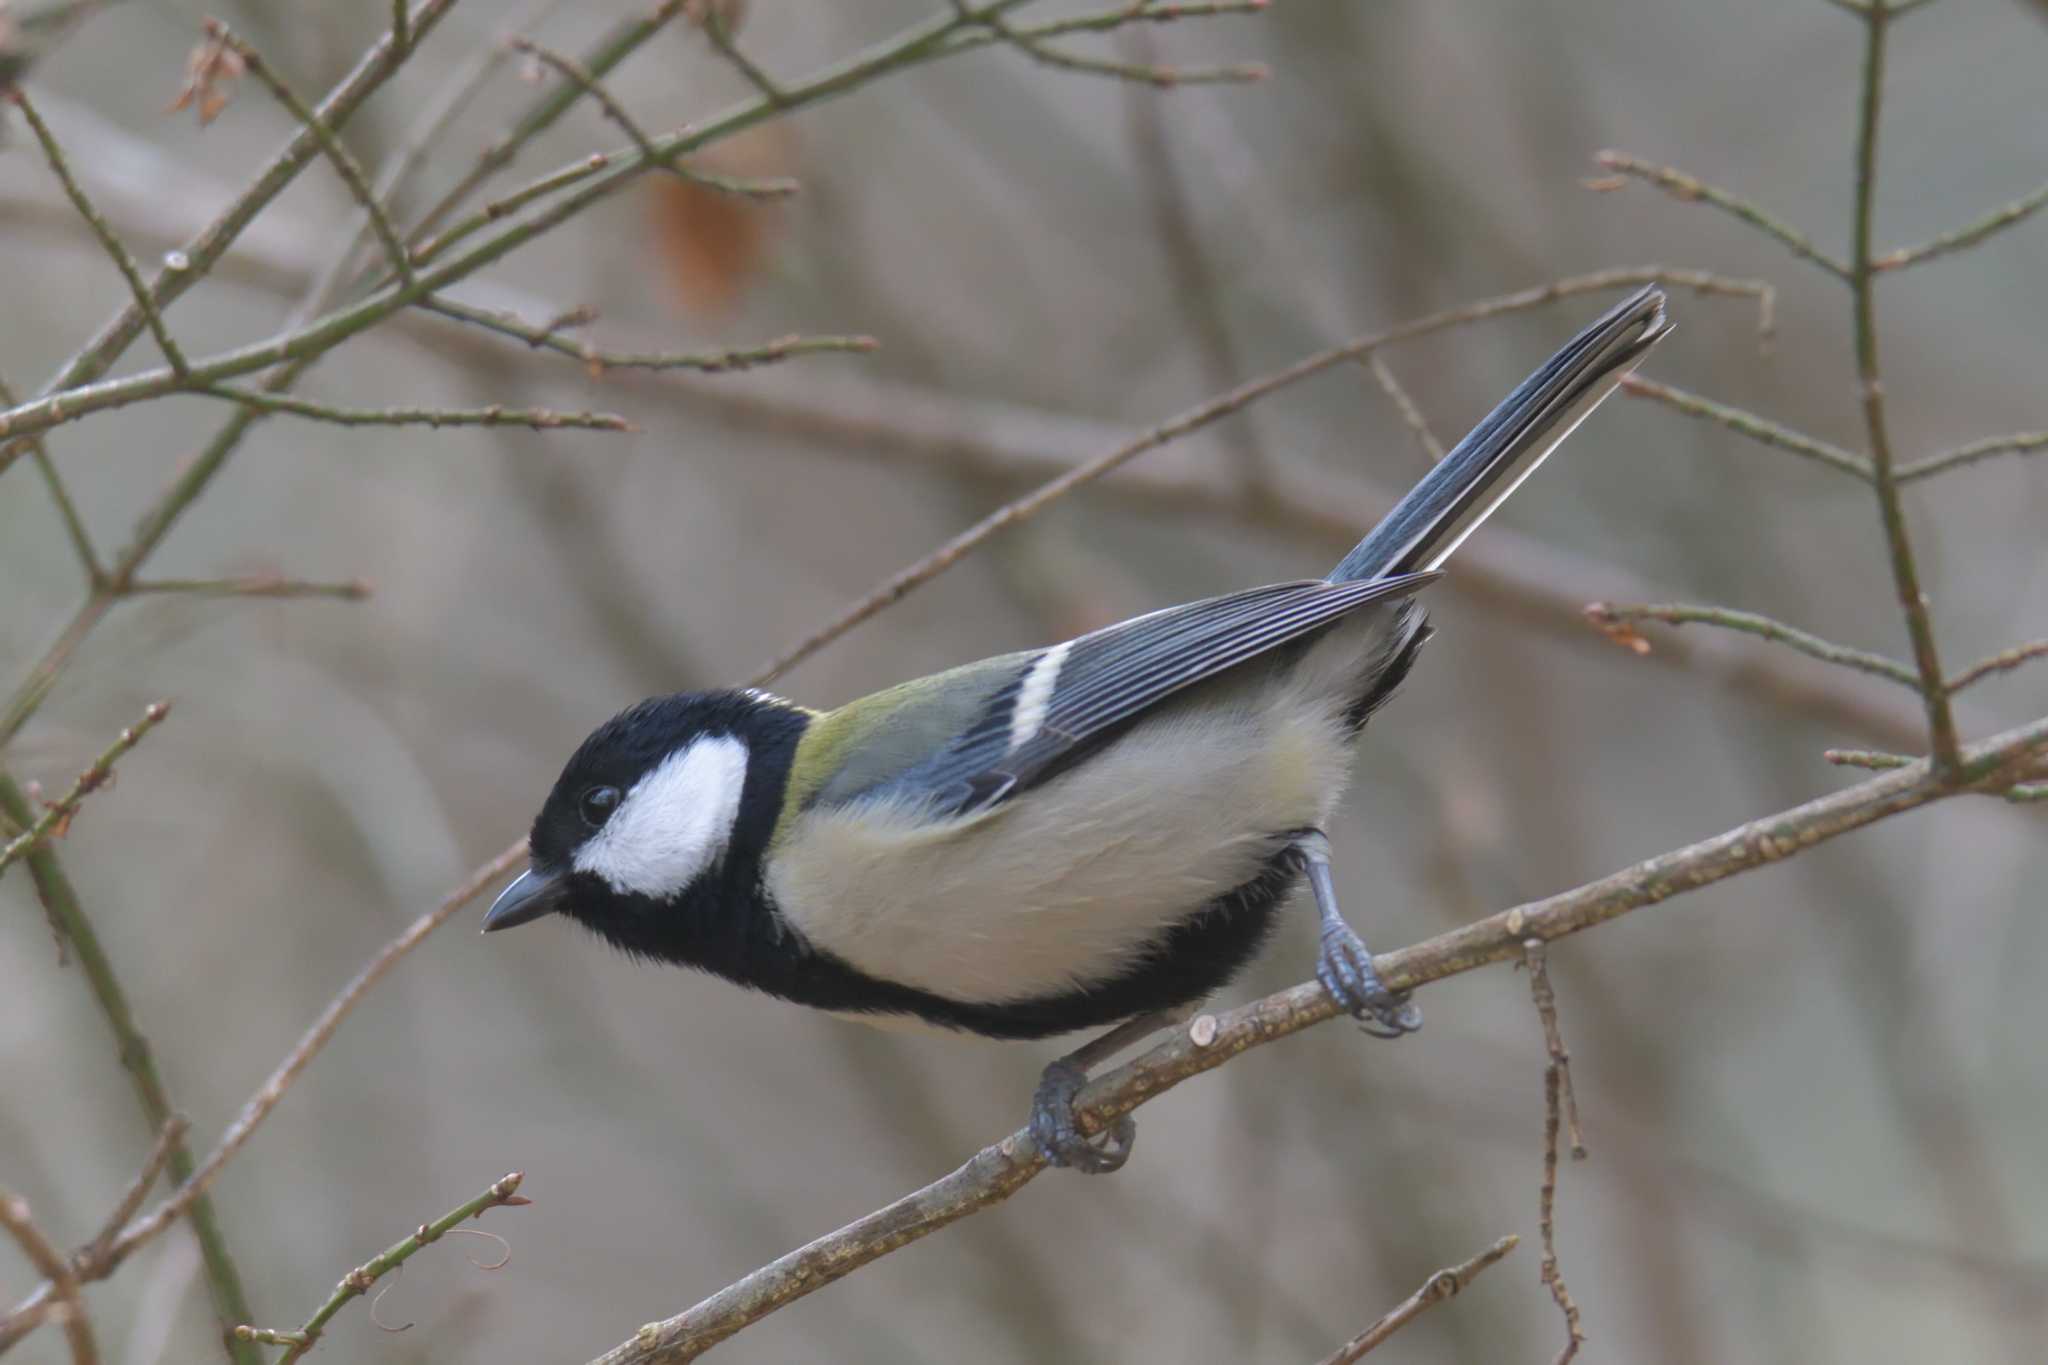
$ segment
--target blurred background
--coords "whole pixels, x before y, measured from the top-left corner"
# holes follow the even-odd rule
[[[522,829],[585,730],[641,695],[743,679],[880,579],[1024,488],[1244,379],[1400,319],[1579,271],[1662,264],[1780,285],[1776,345],[1760,349],[1752,301],[1673,292],[1678,331],[1645,372],[1860,449],[1846,290],[1735,223],[1642,186],[1596,193],[1594,152],[1613,146],[1735,188],[1846,253],[1861,26],[1829,5],[1357,0],[1155,27],[1084,48],[1128,61],[1265,61],[1266,83],[1159,91],[1039,66],[1000,48],[910,72],[720,146],[708,165],[803,182],[784,205],[713,200],[652,177],[455,293],[537,319],[592,305],[588,340],[617,349],[717,348],[799,331],[870,333],[881,348],[722,377],[592,377],[574,362],[410,315],[343,348],[302,389],[343,406],[514,404],[625,412],[639,433],[381,430],[269,420],[163,547],[154,575],[371,579],[367,603],[147,598],[115,609],[5,759],[55,793],[155,697],[177,705],[60,845],[202,1150],[361,960]],[[2041,1360],[2048,1333],[2047,852],[2040,810],[1973,798],[1905,817],[1561,944],[1550,954],[1592,1159],[1562,1172],[1558,1247],[1597,1361]],[[617,957],[565,923],[482,941],[479,903],[383,982],[214,1188],[260,1323],[296,1326],[349,1267],[515,1168],[536,1205],[487,1218],[513,1257],[486,1275],[452,1242],[419,1256],[377,1310],[340,1317],[321,1355],[375,1361],[582,1360],[800,1243],[932,1179],[1017,1125],[1052,1047],[880,1033]],[[1575,619],[1586,598],[1725,602],[1905,657],[1873,501],[1856,483],[1639,400],[1616,399],[1471,547],[1471,570],[1432,595],[1438,642],[1378,722],[1337,828],[1341,896],[1383,951],[1843,786],[1823,747],[1911,747],[1918,706],[1907,692],[1692,628],[1637,658]],[[1310,1361],[1503,1232],[1528,1245],[1384,1349],[1411,1362],[1548,1359],[1564,1330],[1537,1278],[1543,1051],[1523,975],[1500,967],[1428,990],[1426,1030],[1394,1047],[1327,1026],[1183,1086],[1142,1112],[1134,1162],[1107,1182],[1060,1174],[749,1329],[721,1359]],[[1427,463],[1393,403],[1360,367],[1335,368],[1073,496],[807,662],[778,688],[824,706],[908,676],[1189,598],[1323,570]],[[227,18],[308,94],[338,78],[388,19],[388,5],[167,0],[99,13],[27,82],[109,217],[149,261],[209,218],[292,127],[252,81],[209,128],[167,113],[203,11]],[[149,1141],[101,1019],[18,873],[0,882],[0,1177],[67,1246],[92,1232]],[[1905,245],[1969,220],[2040,182],[2048,23],[2011,0],[1941,0],[1895,27],[1877,235]],[[1896,436],[1906,456],[2040,423],[2048,227],[1885,281],[1881,336]],[[1911,488],[1908,505],[1949,667],[2048,632],[2048,470],[2009,458]],[[31,392],[127,295],[14,117],[0,156],[0,375]],[[336,245],[350,202],[316,164],[171,317],[193,354],[268,336]],[[97,416],[50,437],[87,522],[111,545],[226,412],[182,397]],[[1448,332],[1384,356],[1446,442],[1611,297],[1594,295]],[[615,3],[531,9],[471,0],[349,130],[373,164],[473,54],[514,29],[575,53],[628,11]],[[217,1359],[192,1240],[179,1228],[88,1294],[111,1362]],[[0,483],[0,656],[10,688],[77,605],[77,568],[27,464]],[[740,37],[770,71],[804,73],[943,6],[754,1]],[[607,82],[650,130],[671,128],[749,93],[696,28],[675,24]],[[536,95],[514,61],[434,147],[427,189],[449,185]],[[1973,737],[2048,711],[2048,668],[1991,679],[1958,704]],[[622,137],[585,105],[523,155],[501,189]],[[1315,936],[1304,911],[1230,1001],[1306,978]],[[36,1277],[0,1246],[0,1300],[16,1301]],[[1261,503],[1262,488],[1317,508],[1314,524]],[[50,1328],[14,1358],[66,1359]]]

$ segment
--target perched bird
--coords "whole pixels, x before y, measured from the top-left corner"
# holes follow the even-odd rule
[[[506,888],[483,920],[488,932],[561,912],[629,953],[701,969],[797,1003],[880,1021],[895,1016],[1009,1040],[1120,1026],[1047,1067],[1032,1104],[1031,1131],[1050,1162],[1095,1172],[1121,1166],[1136,1135],[1128,1116],[1094,1141],[1079,1132],[1072,1104],[1090,1065],[1185,1014],[1233,977],[1259,950],[1291,890],[1306,879],[1321,918],[1318,979],[1370,1032],[1393,1037],[1420,1025],[1415,1006],[1386,989],[1336,901],[1325,825],[1345,787],[1359,731],[1408,674],[1431,631],[1413,598],[1457,547],[1668,331],[1662,293],[1651,287],[1617,305],[1548,360],[1435,466],[1325,578],[1282,583],[1168,608],[1053,645],[974,662],[819,712],[753,689],[688,693],[646,700],[599,726],[571,757],[531,827],[531,868]]]

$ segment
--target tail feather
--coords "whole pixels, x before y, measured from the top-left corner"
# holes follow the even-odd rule
[[[1663,292],[1652,285],[1622,302],[1572,339],[1519,386],[1433,468],[1341,562],[1329,576],[1332,581],[1363,580],[1437,568],[1612,391],[1652,345],[1669,332]]]

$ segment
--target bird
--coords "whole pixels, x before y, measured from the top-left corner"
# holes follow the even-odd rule
[[[1047,1163],[1097,1174],[1123,1166],[1136,1139],[1129,1115],[1089,1136],[1074,1109],[1090,1068],[1160,1028],[1181,1022],[1256,956],[1296,888],[1305,881],[1321,922],[1316,976],[1335,1003],[1376,1036],[1399,1037],[1420,1027],[1418,1007],[1380,981],[1365,943],[1338,907],[1327,824],[1347,784],[1360,732],[1408,676],[1433,630],[1416,599],[1456,549],[1670,330],[1663,293],[1652,285],[1622,301],[1571,339],[1444,456],[1326,576],[1272,584],[1155,611],[1058,643],[982,659],[819,711],[754,688],[696,691],[645,699],[597,727],[571,755],[530,826],[529,868],[501,892],[482,921],[486,933],[562,914],[632,956],[701,970],[787,1001],[876,1023],[905,1022],[1017,1041],[1106,1028],[1110,1031],[1046,1065],[1032,1099],[1027,1129]]]

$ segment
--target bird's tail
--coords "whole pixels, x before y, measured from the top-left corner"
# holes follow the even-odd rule
[[[1331,581],[1364,580],[1436,569],[1613,390],[1652,345],[1669,331],[1662,291],[1652,285],[1622,302],[1572,339],[1519,386],[1430,471],[1329,574]]]

